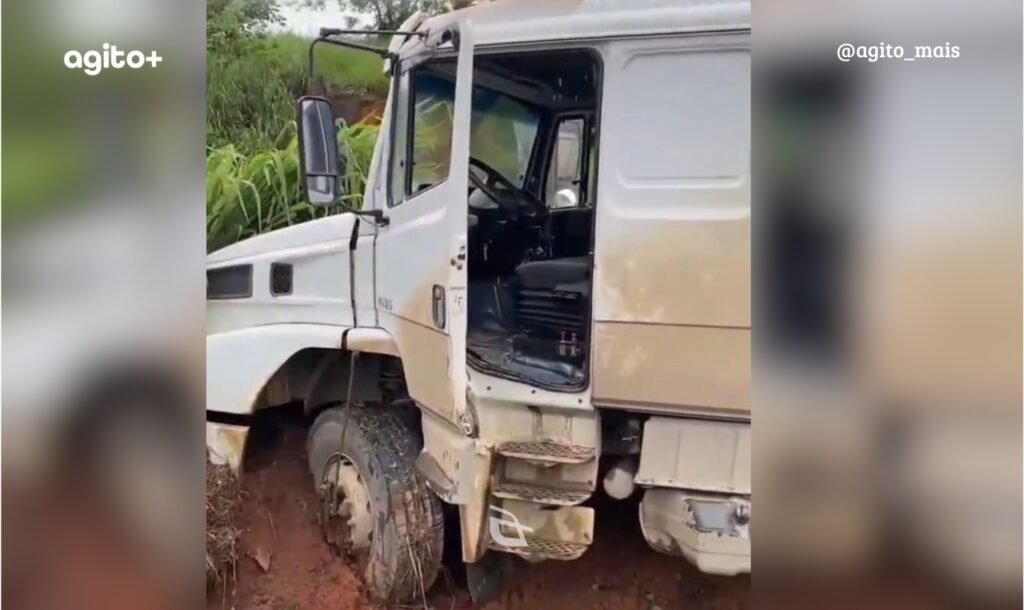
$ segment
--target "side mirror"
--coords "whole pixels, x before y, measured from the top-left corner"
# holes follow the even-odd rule
[[[308,201],[316,206],[330,206],[338,204],[344,194],[343,179],[347,158],[339,158],[336,128],[331,103],[323,97],[306,96],[298,99],[298,139],[300,168]]]

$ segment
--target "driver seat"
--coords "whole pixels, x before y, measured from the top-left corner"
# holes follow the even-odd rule
[[[573,285],[585,282],[589,279],[590,263],[590,256],[564,258],[527,262],[517,266],[515,272],[521,286],[528,289],[535,289],[554,290],[561,286]]]
[[[590,256],[534,261],[521,264],[516,268],[518,288],[516,295],[516,318],[520,329],[530,338],[545,341],[575,341],[585,336],[589,294]]]

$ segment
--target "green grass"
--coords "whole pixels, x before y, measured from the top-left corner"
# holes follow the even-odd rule
[[[316,78],[311,83],[308,71],[309,40],[286,33],[263,38],[258,37],[218,46],[207,54],[207,142],[206,175],[207,197],[207,250],[212,251],[244,238],[331,214],[337,209],[315,208],[302,198],[295,134],[295,99],[308,92],[334,98],[343,96],[384,98],[389,83],[382,71],[382,60],[372,53],[333,46],[316,47]],[[347,205],[360,207],[378,127],[374,124],[357,123],[339,128],[339,151],[348,160],[344,182]],[[384,47],[386,40],[372,43]]]
[[[207,237],[207,251],[213,251],[237,241],[262,233],[325,216],[338,210],[313,206],[302,199],[296,139],[292,136],[285,146],[249,155],[240,151],[232,144],[211,150],[206,159]],[[343,182],[346,204],[357,209],[361,206],[369,166],[378,130],[377,125],[359,123],[338,128],[339,152],[347,161]],[[284,134],[295,132],[292,124]]]
[[[336,94],[340,92],[350,92],[354,95],[385,96],[388,85],[380,58],[370,53],[347,48],[318,46],[316,53],[316,83],[310,83],[308,72],[308,40],[294,35],[284,34],[273,36],[259,42],[241,56],[208,56],[207,77],[207,145],[211,150],[231,144],[240,152],[252,154],[272,148],[282,130],[295,116],[295,98],[309,92]]]
[[[316,69],[318,73],[318,79],[333,89],[341,89],[384,96],[388,88],[388,80],[382,71],[383,65],[381,58],[371,53],[337,46],[318,45],[316,52]],[[294,71],[304,74],[308,71],[308,56],[309,40],[292,34],[283,34],[272,37],[269,41],[271,52],[282,65]],[[379,46],[386,46],[386,41],[367,42]]]

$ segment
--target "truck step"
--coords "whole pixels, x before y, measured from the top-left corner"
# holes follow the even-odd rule
[[[587,462],[594,459],[596,455],[594,447],[589,447],[559,443],[554,441],[519,442],[515,441],[500,444],[497,448],[497,452],[503,456],[537,462],[578,464]]]
[[[566,561],[578,559],[590,546],[585,544],[563,541],[556,541],[526,536],[525,541],[526,545],[517,547],[506,547],[491,542],[490,549],[510,553],[522,556],[532,560],[547,559]]]
[[[531,483],[515,482],[503,482],[492,486],[492,495],[499,498],[520,500],[547,505],[570,506],[580,504],[589,498],[593,492],[588,490],[568,489],[545,486]]]

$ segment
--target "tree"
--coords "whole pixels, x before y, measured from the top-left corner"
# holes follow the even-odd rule
[[[206,36],[207,50],[208,54],[239,54],[243,47],[262,36],[270,25],[283,23],[276,0],[207,0]]]

